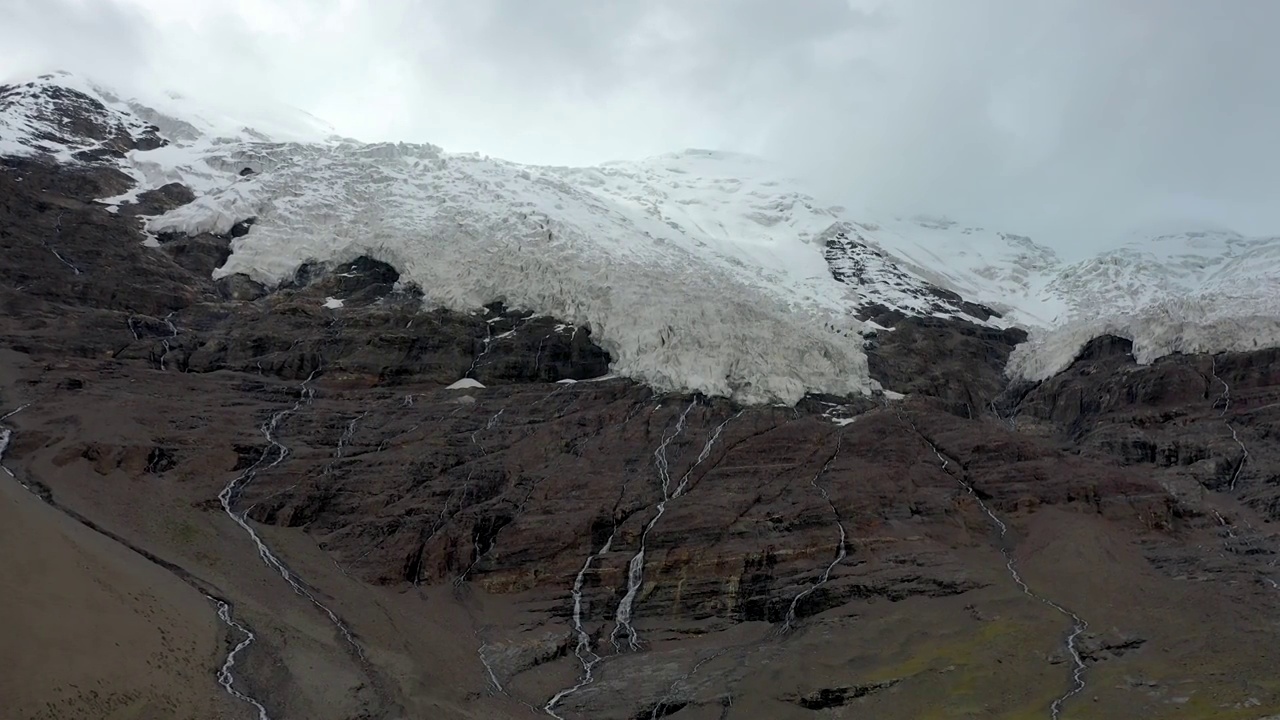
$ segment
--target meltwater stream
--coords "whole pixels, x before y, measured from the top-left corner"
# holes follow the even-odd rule
[[[838,434],[836,448],[811,480],[810,485],[818,491],[831,511],[838,531],[838,542],[834,559],[828,564],[816,582],[795,596],[789,605],[781,631],[786,634],[794,627],[798,605],[804,599],[816,591],[828,582],[834,570],[847,556],[847,533],[840,514],[832,500],[826,486],[820,484],[820,480],[839,455],[842,446],[843,436]]]
[[[654,453],[654,463],[660,479],[663,499],[657,503],[655,514],[641,533],[638,550],[629,562],[628,569],[628,588],[620,602],[616,614],[616,622],[610,638],[615,650],[619,648],[619,638],[625,636],[631,649],[639,649],[639,644],[637,634],[631,624],[632,608],[643,579],[643,569],[648,534],[664,514],[668,503],[672,499],[670,469],[667,451],[671,442],[683,432],[687,416],[696,404],[696,398],[682,412],[673,430],[664,434]]]
[[[1248,450],[1238,434],[1237,430],[1227,417],[1232,401],[1230,385],[1217,374],[1216,367],[1216,356],[1211,356],[1211,376],[1223,386],[1223,391],[1214,404],[1215,409],[1220,402],[1222,406],[1219,416],[1224,424],[1230,432],[1233,440],[1239,447],[1242,453],[1241,458],[1231,476],[1228,487],[1229,491],[1234,492],[1242,472],[1250,456]]]
[[[591,567],[599,558],[609,552],[616,533],[616,527],[598,551],[589,554],[582,567],[575,577],[572,589],[572,625],[576,640],[574,654],[579,661],[582,671],[576,684],[559,692],[549,699],[543,709],[546,714],[558,720],[564,720],[554,709],[565,699],[594,682],[594,669],[603,659],[591,649],[591,637],[582,625],[583,603],[583,591],[585,578]]]
[[[310,404],[314,397],[314,390],[309,386],[318,371],[314,371],[301,383],[298,399],[291,407],[278,411],[260,426],[259,430],[267,442],[267,447],[257,461],[228,483],[217,496],[224,511],[253,541],[264,564],[281,576],[289,586],[327,616],[361,660],[365,659],[364,650],[355,639],[354,634],[338,615],[306,588],[302,580],[291,571],[272,551],[248,522],[247,511],[235,511],[234,505],[244,487],[262,472],[280,465],[290,454],[289,449],[277,440],[274,433],[282,421],[305,406]]]
[[[1064,648],[1072,660],[1073,666],[1070,688],[1050,704],[1050,716],[1052,720],[1059,720],[1064,703],[1085,689],[1086,685],[1085,676],[1086,666],[1076,643],[1088,627],[1088,623],[1075,613],[1056,602],[1033,591],[1021,576],[1015,558],[1007,545],[1008,527],[977,493],[974,487],[962,477],[948,471],[950,462],[933,442],[923,435],[914,424],[902,418],[931,449],[941,463],[942,471],[952,476],[977,504],[997,531],[1000,544],[1000,551],[1004,559],[1007,572],[1024,595],[1051,608],[1071,621],[1071,628],[1064,642]]]
[[[210,596],[205,596],[216,605],[218,618],[232,630],[240,634],[242,638],[228,653],[217,674],[218,682],[230,696],[251,705],[257,710],[259,720],[271,720],[264,706],[255,698],[240,691],[235,688],[233,670],[236,663],[236,657],[256,640],[256,635],[244,625],[233,619],[230,605],[226,602]]]

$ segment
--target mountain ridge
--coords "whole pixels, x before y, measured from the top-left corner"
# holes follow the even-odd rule
[[[102,201],[115,207],[175,181],[194,190],[195,200],[145,220],[153,236],[224,234],[249,219],[252,232],[232,240],[232,252],[215,276],[243,275],[271,286],[285,281],[307,262],[340,264],[366,254],[393,265],[434,304],[471,311],[496,300],[591,327],[615,360],[615,372],[664,388],[693,390],[755,402],[797,402],[805,393],[868,394],[880,390],[867,373],[862,337],[889,329],[864,320],[868,307],[916,317],[955,317],[998,328],[1017,326],[1030,332],[1030,340],[1016,349],[1007,370],[1012,377],[1039,381],[1065,368],[1089,339],[1109,333],[1133,340],[1140,363],[1174,352],[1248,350],[1280,343],[1280,239],[1197,232],[1163,233],[1069,264],[1029,238],[925,216],[872,221],[820,202],[796,183],[780,179],[767,161],[736,153],[695,149],[585,168],[527,166],[406,143],[358,143],[310,128],[311,135],[277,122],[265,132],[231,121],[182,120],[182,99],[155,113],[75,76],[54,75],[5,89],[9,104],[0,111],[4,153],[44,152],[64,160],[111,162],[135,180],[133,189]],[[53,88],[78,92],[103,106],[101,123],[138,136],[132,146],[100,157],[101,147],[47,130],[58,122],[28,110],[51,107]],[[162,142],[160,129],[142,115],[185,130]]]

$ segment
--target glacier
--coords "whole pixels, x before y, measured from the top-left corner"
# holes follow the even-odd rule
[[[493,300],[586,327],[614,359],[613,372],[665,390],[695,391],[750,403],[797,402],[805,393],[868,394],[879,392],[863,352],[864,333],[891,330],[857,318],[864,307],[885,306],[912,315],[941,315],[999,327],[1020,325],[1031,334],[1010,359],[1009,375],[1038,381],[1063,369],[1088,339],[1107,332],[1132,339],[1139,363],[1175,352],[1217,352],[1280,345],[1280,238],[1249,238],[1221,229],[1147,233],[1081,262],[1069,263],[1029,238],[933,217],[873,218],[863,210],[825,203],[767,161],[734,153],[694,150],[585,168],[527,166],[424,144],[356,142],[300,111],[242,108],[232,116],[171,93],[129,97],[74,76],[54,75],[0,88],[0,155],[38,154],[73,163],[96,142],[62,133],[55,114],[72,90],[80,109],[97,107],[97,124],[132,136],[157,131],[168,143],[130,150],[114,161],[137,185],[122,196],[99,200],[112,209],[166,183],[181,182],[196,193],[196,201],[146,221],[147,233],[226,234],[242,220],[255,219],[250,233],[231,240],[231,255],[215,276],[242,274],[269,285],[287,281],[303,263],[341,264],[364,254],[393,265],[434,305],[474,312]],[[956,294],[969,303],[939,302],[937,288]]]

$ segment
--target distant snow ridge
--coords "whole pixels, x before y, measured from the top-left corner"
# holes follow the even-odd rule
[[[244,120],[171,93],[132,99],[62,73],[0,88],[0,155],[46,155],[60,162],[111,163],[136,180],[136,187],[121,196],[97,201],[113,208],[172,181],[192,188],[198,199],[148,222],[150,232],[227,234],[238,221],[256,218],[251,233],[232,241],[232,255],[216,276],[243,273],[270,285],[286,279],[304,262],[343,263],[365,254],[394,265],[435,304],[468,311],[495,300],[588,327],[615,359],[614,371],[662,389],[697,391],[751,402],[796,401],[806,392],[867,393],[877,389],[868,372],[860,333],[879,327],[856,319],[905,315],[959,318],[994,327],[1021,325],[1032,335],[1010,358],[1010,375],[1040,380],[1066,367],[1086,341],[1106,332],[1130,338],[1141,363],[1171,352],[1242,350],[1280,344],[1280,238],[1246,238],[1229,231],[1153,232],[1082,262],[1069,264],[1028,238],[926,216],[870,222],[865,215],[819,202],[765,161],[733,153],[693,150],[590,168],[532,167],[410,143],[364,144],[338,137],[318,120],[294,109],[252,108]]]
[[[1048,378],[1068,366],[1084,343],[1104,333],[1132,339],[1136,361],[1146,364],[1171,353],[1247,351],[1280,345],[1280,237],[1248,238],[1229,231],[1192,231],[1133,241],[1124,246],[1058,270],[1048,287],[1070,307],[1070,321],[1033,334],[1029,342],[1017,348],[1010,359],[1009,374],[1033,380]]]
[[[1015,349],[1009,361],[1008,372],[1011,376],[1037,381],[1049,378],[1068,367],[1087,342],[1101,335],[1113,335],[1134,341],[1134,359],[1143,365],[1173,353],[1201,353],[1242,352],[1280,346],[1280,308],[1249,314],[1232,301],[1239,299],[1225,296],[1202,295],[1183,299],[1165,299],[1130,312],[1091,317],[1078,317],[1061,327],[1032,334],[1030,340]]]

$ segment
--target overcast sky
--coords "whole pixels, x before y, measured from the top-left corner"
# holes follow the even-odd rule
[[[1036,236],[1070,252],[1134,223],[1155,219],[1218,222],[1248,233],[1280,233],[1280,2],[1266,0],[525,0],[0,0],[0,77],[64,68],[119,85],[161,85],[224,102],[268,97],[309,110],[351,137],[423,141],[533,163],[584,164],[694,147],[740,150],[782,160],[836,201],[885,213],[928,211]]]

